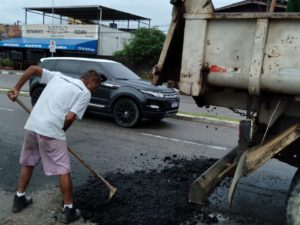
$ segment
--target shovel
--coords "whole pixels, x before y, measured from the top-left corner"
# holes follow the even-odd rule
[[[104,203],[107,204],[115,194],[117,190],[117,188],[116,188],[109,183],[105,178],[96,172],[86,163],[80,158],[78,154],[73,151],[70,147],[68,147],[68,151],[83,165],[96,177],[102,181],[107,187],[109,190],[109,195],[108,200]],[[16,101],[24,110],[30,114],[31,110],[19,99],[17,97]]]

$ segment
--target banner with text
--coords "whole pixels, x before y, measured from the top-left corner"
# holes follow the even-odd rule
[[[24,37],[37,38],[54,38],[75,39],[89,39],[98,40],[98,34],[99,26],[97,25],[23,25],[22,28],[22,36]]]

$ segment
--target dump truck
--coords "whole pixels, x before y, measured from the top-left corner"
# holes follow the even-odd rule
[[[231,205],[234,192],[240,178],[247,175],[256,170],[269,160],[275,158],[290,165],[298,168],[300,164],[299,146],[300,142],[300,43],[300,14],[294,13],[216,13],[211,0],[170,0],[173,5],[172,19],[158,63],[153,69],[153,83],[158,85],[168,81],[168,85],[178,86],[181,93],[192,96],[199,108],[208,105],[227,107],[237,112],[241,111],[245,112],[245,119],[240,121],[238,146],[220,159],[190,185],[189,201],[195,203],[202,203],[222,180],[229,176],[233,177],[228,196],[229,205]],[[300,169],[295,174],[291,183],[286,202],[286,220],[288,225],[300,224],[300,215],[298,211],[300,204]]]

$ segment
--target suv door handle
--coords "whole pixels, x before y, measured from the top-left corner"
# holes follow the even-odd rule
[[[102,83],[103,86],[114,88],[118,88],[121,86],[114,84],[106,83]]]

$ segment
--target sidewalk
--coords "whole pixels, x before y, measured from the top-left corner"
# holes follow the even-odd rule
[[[236,127],[238,126],[238,121],[243,118],[238,114],[233,113],[232,111],[226,108],[220,107],[211,106],[207,107],[201,107],[203,108],[198,107],[191,96],[180,95],[180,102],[179,111],[174,118],[186,120],[191,121],[196,121],[221,125],[226,125]],[[0,70],[0,74],[7,75],[7,74],[11,75],[15,75],[19,76],[23,74],[23,71],[15,70]],[[29,95],[26,91],[21,94],[28,97]],[[0,92],[4,92],[6,90],[0,90]]]
[[[224,125],[232,127],[238,127],[239,123],[239,120],[243,119],[245,117],[242,117],[238,114],[234,113],[230,110],[228,108],[212,106],[204,107],[198,107],[191,96],[180,95],[180,102],[179,111],[175,117],[179,119],[180,119],[203,122],[213,124]]]
[[[17,70],[6,70],[0,69],[0,74],[8,75],[6,74],[13,75],[22,75],[23,73],[23,71]]]

